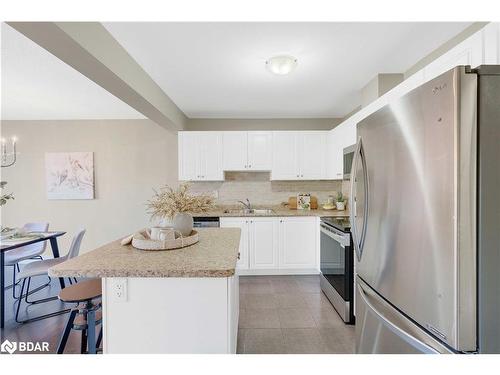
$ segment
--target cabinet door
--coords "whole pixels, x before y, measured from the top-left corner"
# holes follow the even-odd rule
[[[491,22],[482,31],[483,33],[484,47],[484,58],[481,64],[491,65],[495,65],[500,64],[500,23]]]
[[[198,166],[198,155],[199,151],[198,144],[198,132],[178,132],[178,141],[179,175],[179,180],[184,181],[199,179]]]
[[[285,269],[299,269],[303,268],[312,269],[317,269],[317,242],[319,227],[316,217],[285,217],[279,219],[279,233],[280,231],[279,242],[280,246],[279,251],[279,267]]]
[[[333,128],[329,133],[327,137],[327,173],[328,179],[338,180],[343,178],[343,150],[342,145],[339,138],[340,134],[337,128]]]
[[[252,218],[250,221],[250,229],[249,233],[250,239],[250,249],[249,253],[250,257],[250,269],[278,269],[278,219],[273,217],[274,218]]]
[[[425,81],[428,81],[457,66],[462,65],[471,65],[472,69],[483,63],[483,41],[481,32],[477,32],[447,52],[424,68],[425,76]]]
[[[314,131],[310,132],[306,131],[297,132],[299,147],[299,151],[300,179],[309,179],[311,180],[326,179],[326,162],[325,158],[326,140],[326,131]]]
[[[222,134],[219,132],[200,132],[199,135],[199,174],[201,180],[216,181],[223,180],[222,157]]]
[[[220,228],[241,228],[241,235],[239,249],[239,259],[237,263],[237,269],[249,269],[249,240],[248,236],[249,230],[249,220],[245,218],[226,218],[222,217],[220,220]]]
[[[239,277],[237,274],[227,278],[228,286],[228,351],[229,354],[236,354],[237,348],[238,325],[239,319]]]
[[[271,170],[272,162],[272,133],[264,131],[249,131],[248,134],[248,169],[253,170],[260,171]]]
[[[247,132],[243,131],[228,131],[223,133],[223,169],[229,171],[242,171],[248,169],[248,161]]]
[[[272,161],[272,167],[271,180],[296,180],[300,179],[300,174],[297,161],[298,159],[298,152],[296,138],[296,132],[290,131],[278,131],[273,132]]]

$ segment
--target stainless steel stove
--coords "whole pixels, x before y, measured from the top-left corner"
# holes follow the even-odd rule
[[[343,320],[350,325],[354,323],[353,287],[354,285],[354,261],[353,246],[350,233],[350,223],[348,218],[328,217],[321,217],[320,230],[321,230],[320,249],[320,267],[321,273],[320,278],[321,284],[321,288]]]

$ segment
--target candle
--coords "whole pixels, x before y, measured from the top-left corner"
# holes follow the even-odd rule
[[[1,149],[2,159],[5,160],[7,152],[6,151],[6,142],[5,138],[2,138],[1,141]]]

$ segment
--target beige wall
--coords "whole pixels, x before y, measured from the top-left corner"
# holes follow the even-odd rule
[[[340,123],[342,119],[338,118],[318,118],[316,119],[188,119],[185,130],[199,131],[208,130],[216,131],[233,130],[330,130]]]
[[[7,190],[15,193],[15,200],[2,207],[2,226],[21,226],[28,221],[49,221],[51,230],[63,230],[68,232],[60,242],[62,254],[66,252],[72,235],[78,227],[84,226],[87,230],[82,246],[82,251],[87,251],[147,225],[150,217],[145,213],[145,202],[152,196],[152,189],[166,183],[177,184],[177,134],[169,131],[148,120],[70,120],[66,121],[2,121],[2,136],[7,137],[15,134],[19,138],[18,147],[19,156],[16,164],[9,168],[2,168],[2,180],[8,181]],[[94,151],[95,187],[95,200],[48,200],[46,193],[44,157],[45,152],[70,152],[73,151]]]
[[[362,102],[362,107],[365,107],[372,102],[380,97],[403,81],[405,75],[398,73],[392,74],[378,74],[363,88],[361,92]]]

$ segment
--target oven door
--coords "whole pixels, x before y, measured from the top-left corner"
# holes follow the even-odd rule
[[[320,225],[321,234],[320,241],[320,269],[323,276],[333,287],[345,301],[350,301],[352,288],[350,288],[349,281],[351,278],[349,264],[348,254],[350,246],[350,234],[341,232],[323,222]]]

